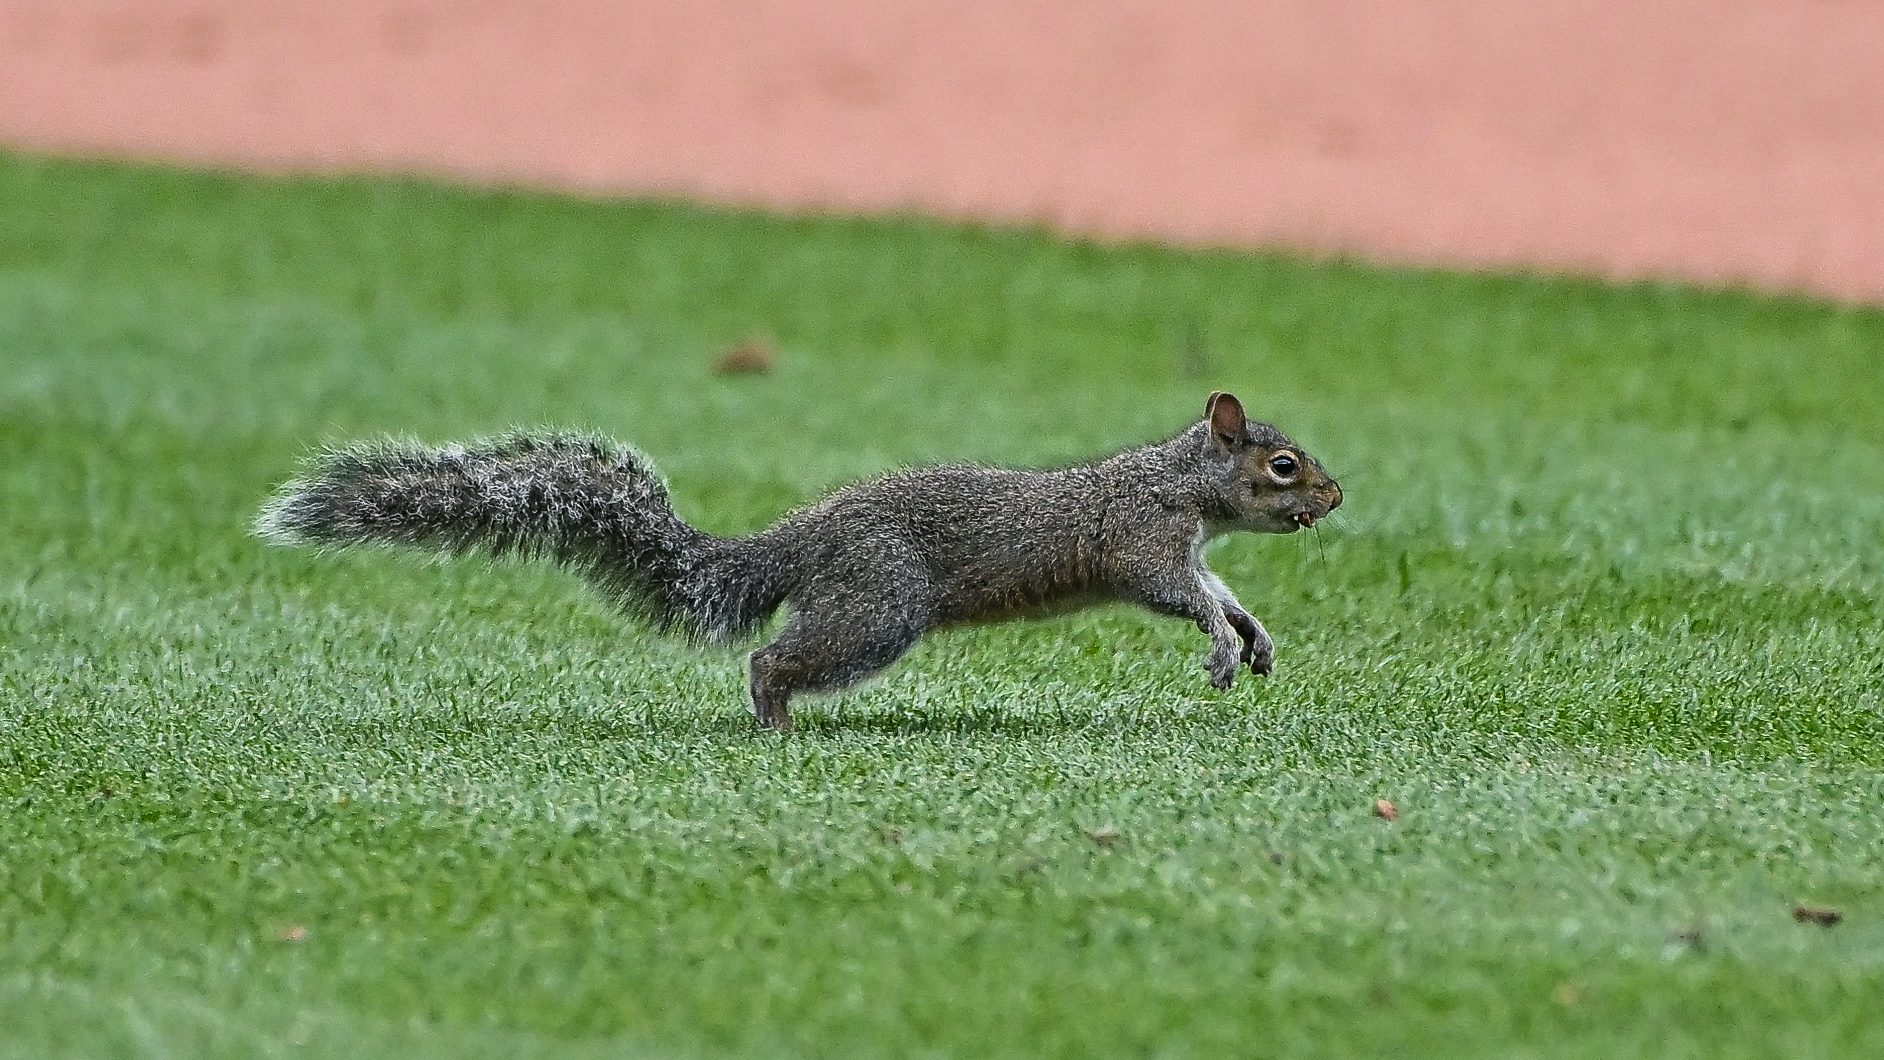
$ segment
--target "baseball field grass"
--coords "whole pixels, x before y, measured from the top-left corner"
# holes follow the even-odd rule
[[[0,1055],[21,1056],[1843,1056],[1884,1054],[1884,312],[1793,299],[1565,279],[1454,275],[1143,246],[1107,247],[909,219],[776,218],[673,204],[616,204],[384,180],[272,180],[0,157]],[[1213,692],[1195,628],[1121,609],[936,636],[866,689],[800,704],[789,737],[753,731],[740,655],[683,647],[618,618],[567,575],[532,566],[272,549],[247,533],[254,510],[313,445],[388,433],[448,441],[536,423],[590,428],[635,442],[668,474],[680,512],[718,533],[751,529],[827,488],[895,466],[950,459],[1039,466],[1172,433],[1200,414],[1210,389],[1230,389],[1317,454],[1342,481],[1348,504],[1315,534],[1229,540],[1212,562],[1277,638],[1277,674]],[[755,336],[777,351],[769,373],[715,375],[721,352]]]

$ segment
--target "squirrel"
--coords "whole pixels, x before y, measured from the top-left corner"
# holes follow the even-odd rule
[[[1193,621],[1213,642],[1206,666],[1213,686],[1227,690],[1243,665],[1259,676],[1272,672],[1275,646],[1263,626],[1203,564],[1203,545],[1228,532],[1288,533],[1314,525],[1342,503],[1341,488],[1320,463],[1273,426],[1250,420],[1236,396],[1210,394],[1203,419],[1168,439],[1074,466],[1036,471],[954,464],[899,471],[838,490],[747,537],[719,537],[693,527],[673,511],[666,486],[647,458],[632,448],[584,434],[519,432],[474,444],[436,448],[385,442],[327,450],[264,507],[254,527],[266,539],[333,547],[386,543],[457,553],[546,557],[580,574],[623,609],[662,630],[705,642],[731,642],[752,635],[784,604],[791,612],[778,635],[748,656],[750,697],[759,726],[787,730],[794,696],[846,688],[888,667],[932,629],[1062,612],[1118,600]]]

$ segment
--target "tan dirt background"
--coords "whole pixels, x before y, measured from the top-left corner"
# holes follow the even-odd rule
[[[665,193],[781,208],[915,209],[952,216],[1047,222],[1070,232],[1346,252],[1394,262],[1547,267],[1621,276],[1672,276],[1884,299],[1884,4],[1865,0],[976,0],[641,0],[0,0],[0,143],[35,149],[240,164],[274,170],[385,169],[616,193]]]

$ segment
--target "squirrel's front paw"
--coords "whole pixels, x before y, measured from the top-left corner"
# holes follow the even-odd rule
[[[1273,641],[1264,633],[1249,641],[1242,650],[1241,661],[1247,665],[1252,673],[1259,676],[1266,676],[1273,672],[1275,650]]]
[[[1212,685],[1219,690],[1227,690],[1233,686],[1240,661],[1232,652],[1213,652],[1207,664]]]

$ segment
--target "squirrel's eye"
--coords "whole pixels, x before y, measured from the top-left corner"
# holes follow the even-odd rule
[[[1272,471],[1277,475],[1285,478],[1294,475],[1298,469],[1298,462],[1294,457],[1288,454],[1277,454],[1270,459],[1269,464]]]

